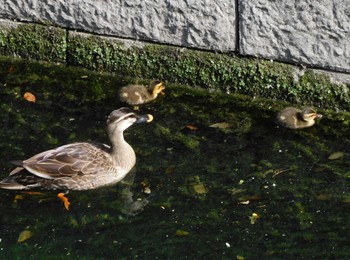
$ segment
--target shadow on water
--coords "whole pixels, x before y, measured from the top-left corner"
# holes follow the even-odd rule
[[[166,95],[150,105],[141,108],[142,112],[153,114],[155,120],[151,124],[134,126],[127,130],[125,137],[135,150],[138,160],[136,168],[122,183],[102,189],[82,192],[70,192],[71,209],[66,211],[53,192],[31,195],[14,191],[0,190],[0,257],[5,258],[43,257],[60,258],[108,258],[112,257],[127,258],[210,258],[217,257],[231,259],[242,257],[246,259],[277,258],[303,258],[344,259],[350,257],[347,247],[349,230],[350,118],[348,113],[329,113],[312,128],[294,131],[275,126],[270,118],[285,104],[239,96],[227,96],[174,86],[166,88]],[[112,110],[122,106],[117,100],[117,89],[131,80],[83,70],[1,59],[0,72],[0,90],[1,94],[0,117],[2,128],[0,133],[1,179],[14,168],[8,161],[27,158],[39,152],[71,142],[89,140],[108,142],[104,129],[106,117]],[[26,90],[36,95],[36,102],[32,103],[22,99]],[[20,234],[27,229],[27,234],[23,242],[17,243]]]

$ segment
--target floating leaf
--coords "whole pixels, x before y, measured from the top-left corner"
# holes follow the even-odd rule
[[[14,202],[18,202],[16,201],[21,200],[24,198],[23,195],[17,194],[14,199]]]
[[[151,189],[149,187],[145,187],[144,190],[145,195],[146,194],[150,194],[151,193]]]
[[[43,192],[33,191],[26,191],[23,193],[30,195],[44,195],[44,193]]]
[[[342,158],[344,155],[344,153],[342,152],[336,152],[332,154],[327,158],[330,160],[334,160]]]
[[[189,232],[182,230],[177,230],[175,234],[177,236],[186,236],[190,234]]]
[[[192,186],[194,191],[198,194],[206,194],[207,192],[207,191],[203,183],[197,183],[199,184],[195,184]]]
[[[35,103],[36,102],[36,98],[35,95],[31,94],[33,93],[27,92],[23,95],[23,96],[25,100],[29,101],[27,102],[31,102]]]
[[[229,123],[225,122],[220,122],[222,123],[217,123],[210,125],[210,127],[215,128],[224,129],[228,129],[232,127]]]
[[[13,66],[9,66],[6,71],[7,74],[13,73],[14,71],[14,67]]]
[[[256,213],[252,213],[252,216],[250,218],[251,224],[255,224],[255,221],[259,218],[261,217]]]
[[[325,194],[321,194],[317,196],[317,199],[320,200],[328,200],[329,198],[329,196]]]
[[[18,238],[18,241],[16,242],[20,243],[25,241],[30,238],[33,234],[32,232],[28,230],[25,230],[21,232]]]
[[[188,125],[185,127],[192,131],[195,131],[199,129],[195,126],[191,125]]]

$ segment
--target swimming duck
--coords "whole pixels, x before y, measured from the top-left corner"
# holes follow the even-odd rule
[[[142,85],[129,85],[122,87],[119,91],[119,96],[121,101],[126,103],[130,105],[136,106],[144,104],[149,102],[152,101],[157,98],[158,94],[164,94],[163,91],[165,88],[164,83],[160,81],[152,81],[149,86],[148,89],[146,86]]]
[[[284,109],[278,113],[276,119],[276,123],[282,126],[293,129],[297,129],[309,127],[313,126],[315,123],[315,119],[318,118],[322,118],[322,114],[317,114],[315,110],[313,108],[307,107],[302,110],[293,107],[289,107]]]
[[[107,119],[107,131],[112,146],[110,147],[104,144],[91,142],[80,142],[64,145],[38,154],[24,161],[15,161],[14,164],[18,166],[5,178],[0,183],[0,188],[16,190],[28,190],[32,189],[51,190],[60,190],[64,191],[73,190],[86,190],[116,183],[122,180],[134,166],[136,161],[135,153],[133,149],[124,139],[123,131],[135,123],[151,122],[153,118],[151,115],[137,115],[128,108],[121,108],[112,112]]]

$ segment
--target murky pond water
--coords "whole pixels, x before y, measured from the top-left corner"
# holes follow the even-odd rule
[[[212,94],[194,89],[172,86],[167,88],[166,94],[155,102],[141,108],[140,112],[153,114],[153,123],[133,126],[125,132],[125,138],[133,147],[137,155],[137,166],[123,182],[113,186],[90,191],[70,192],[68,196],[72,204],[68,212],[54,193],[28,194],[16,191],[0,190],[0,258],[96,258],[185,258],[260,259],[264,258],[279,259],[348,259],[350,185],[350,115],[346,113],[333,113],[321,110],[325,115],[314,127],[295,131],[275,126],[271,120],[278,108],[282,108],[285,104],[271,101]],[[132,80],[123,78],[54,66],[17,62],[2,59],[0,69],[0,115],[1,129],[0,133],[1,179],[12,170],[11,160],[25,159],[39,152],[71,142],[89,140],[108,142],[105,130],[106,116],[113,110],[122,106],[117,99],[117,89]],[[22,95],[27,91],[36,95],[36,103],[26,101]]]

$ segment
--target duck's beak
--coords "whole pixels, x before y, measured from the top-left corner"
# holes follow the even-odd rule
[[[164,91],[166,88],[163,84],[160,92],[158,92],[162,95],[165,95],[165,92]]]
[[[139,115],[137,120],[136,123],[146,123],[146,122],[148,123],[152,121],[153,120],[153,116],[149,114],[145,115]]]
[[[321,114],[316,114],[316,118],[322,118],[324,116]]]

